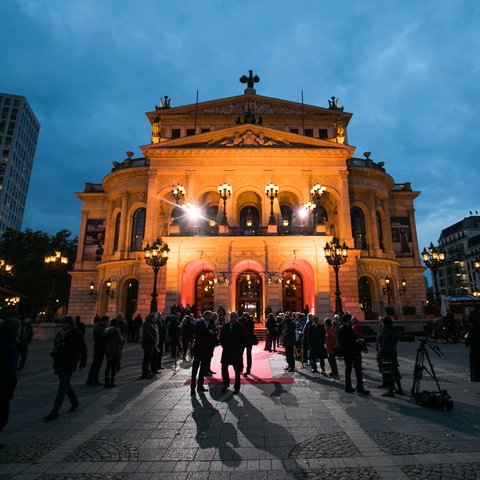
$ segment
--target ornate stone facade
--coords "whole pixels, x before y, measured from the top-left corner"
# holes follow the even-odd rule
[[[349,247],[349,259],[338,271],[343,307],[361,319],[377,317],[389,305],[397,318],[403,318],[403,307],[413,307],[420,314],[425,297],[423,273],[418,247],[413,203],[419,192],[412,191],[410,183],[395,184],[381,163],[375,163],[367,152],[364,159],[354,157],[355,147],[348,145],[348,125],[352,115],[338,108],[338,99],[326,109],[257,95],[253,88],[247,88],[244,95],[173,108],[169,100],[146,115],[152,127],[151,144],[140,147],[144,157],[133,159],[130,151],[124,162],[117,162],[100,185],[87,184],[85,191],[75,195],[83,202],[78,254],[72,278],[70,313],[80,315],[87,321],[96,314],[141,313],[143,317],[149,311],[154,277],[152,270],[145,262],[143,248],[160,236],[170,247],[168,263],[160,269],[158,280],[158,303],[160,311],[169,311],[173,304],[194,305],[198,309],[223,307],[227,310],[247,310],[259,321],[264,321],[264,310],[303,310],[307,308],[323,317],[331,315],[335,305],[335,274],[325,259],[324,246],[335,237]],[[184,198],[174,199],[172,185],[182,185],[185,191]],[[224,184],[231,186],[231,196],[222,198],[217,187]],[[317,184],[326,187],[319,198],[314,199],[311,190]],[[270,183],[279,188],[275,197],[266,196],[266,187]],[[316,204],[312,214],[305,209],[309,202]],[[89,285],[93,282],[95,293],[89,296]],[[110,295],[106,290],[106,280],[111,280]],[[391,281],[387,290],[385,282],[386,275]],[[404,278],[406,290],[400,285]]]

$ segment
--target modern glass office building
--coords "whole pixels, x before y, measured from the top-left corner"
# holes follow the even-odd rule
[[[38,136],[39,135],[40,125],[25,97],[11,94],[0,93],[0,150],[1,154],[0,165],[0,236],[9,227],[17,230],[21,229]]]

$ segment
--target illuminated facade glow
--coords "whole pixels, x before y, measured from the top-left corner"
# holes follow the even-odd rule
[[[140,147],[143,157],[134,159],[130,151],[123,162],[117,162],[101,184],[87,183],[84,191],[76,194],[82,203],[79,248],[72,280],[70,312],[85,318],[122,311],[127,315],[148,314],[153,281],[151,271],[144,261],[143,247],[161,237],[169,245],[169,261],[159,272],[158,310],[168,312],[176,304],[195,306],[197,310],[222,306],[227,310],[249,311],[257,321],[264,321],[264,310],[308,310],[324,317],[332,315],[335,308],[335,275],[325,258],[324,245],[336,239],[348,247],[348,260],[339,271],[343,308],[361,319],[377,319],[381,309],[385,276],[389,276],[391,289],[390,304],[395,316],[402,318],[402,307],[415,307],[419,314],[426,297],[420,253],[418,247],[413,203],[419,192],[412,191],[409,183],[396,184],[381,162],[375,163],[368,152],[361,158],[354,157],[355,147],[348,144],[348,125],[352,115],[333,102],[325,108],[257,95],[252,86],[242,95],[177,107],[172,100],[146,114],[151,126],[151,143]],[[105,294],[105,283],[108,278],[116,283],[114,299]],[[89,284],[98,285],[98,298],[89,297]],[[409,289],[400,296],[402,278],[408,282]]]

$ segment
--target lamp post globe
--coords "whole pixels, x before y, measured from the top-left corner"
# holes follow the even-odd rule
[[[56,286],[59,273],[67,268],[69,260],[68,257],[64,256],[61,251],[56,251],[51,255],[46,255],[44,258],[44,263],[47,268],[51,269],[53,273],[53,277],[51,289],[47,300],[46,321],[50,323],[53,319],[56,307],[56,300],[55,298]]]
[[[270,199],[271,208],[270,209],[270,215],[268,224],[270,225],[274,225],[276,224],[274,212],[274,200],[277,198],[278,194],[279,188],[276,184],[271,183],[267,185],[266,184],[265,191],[266,197]]]
[[[343,313],[343,309],[341,296],[341,292],[339,286],[339,272],[340,266],[346,262],[348,258],[348,248],[344,241],[343,245],[339,245],[338,239],[333,238],[331,243],[327,242],[324,248],[325,256],[327,261],[329,265],[333,266],[335,274],[335,282],[336,286],[335,293],[335,307],[336,313],[341,314]]]
[[[440,293],[438,283],[438,270],[443,263],[445,259],[445,254],[431,242],[428,251],[425,246],[421,254],[425,266],[431,270],[433,276],[434,288],[434,296],[437,310],[437,314],[440,310]]]
[[[150,312],[153,313],[158,310],[157,295],[157,280],[159,269],[167,263],[168,259],[168,255],[170,250],[167,244],[162,239],[157,238],[150,247],[148,243],[144,249],[144,257],[147,265],[152,267],[154,274],[154,281],[152,295],[151,293],[152,298],[150,308]]]
[[[223,184],[218,186],[218,192],[223,201],[223,213],[222,217],[221,222],[220,224],[224,226],[228,226],[227,216],[226,211],[226,204],[227,200],[231,197],[232,193],[232,187],[226,183]]]

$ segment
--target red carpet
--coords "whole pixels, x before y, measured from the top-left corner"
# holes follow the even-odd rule
[[[241,384],[294,384],[296,380],[292,377],[273,377],[268,358],[276,353],[270,353],[264,350],[264,342],[261,342],[252,348],[252,366],[250,375],[247,376],[241,375]],[[222,347],[216,347],[211,366],[212,370],[217,373],[211,377],[205,377],[205,384],[212,385],[222,384],[221,373],[221,366],[220,362],[222,350]],[[233,384],[234,376],[234,372],[233,367],[229,367],[230,380]],[[186,386],[191,383],[190,378],[185,383]],[[244,353],[244,367],[246,364],[246,356]],[[283,352],[283,349],[279,350]]]

